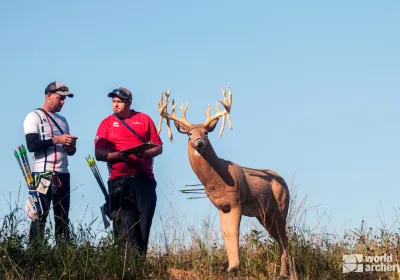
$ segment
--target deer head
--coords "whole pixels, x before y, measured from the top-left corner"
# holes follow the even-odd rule
[[[226,92],[221,85],[224,101],[217,100],[216,105],[216,113],[211,117],[212,106],[208,105],[208,109],[204,112],[207,118],[205,122],[201,124],[191,124],[186,118],[186,114],[188,107],[188,102],[185,107],[183,104],[180,106],[183,116],[182,118],[177,117],[176,112],[176,105],[174,100],[172,100],[172,112],[170,115],[167,111],[167,107],[169,103],[170,91],[166,92],[164,90],[161,94],[160,101],[158,104],[158,109],[160,113],[160,118],[158,128],[158,133],[161,132],[163,117],[167,120],[168,135],[171,142],[173,142],[173,137],[170,126],[170,120],[173,120],[178,132],[189,135],[189,141],[193,148],[200,152],[208,145],[208,133],[214,131],[215,127],[222,116],[222,123],[220,133],[221,138],[224,130],[225,122],[227,118],[231,130],[233,125],[231,124],[230,115],[232,100],[232,95],[230,87],[229,90],[229,98],[226,97]],[[220,103],[224,108],[223,112],[220,110],[219,105]],[[165,104],[163,101],[164,94],[166,97]]]

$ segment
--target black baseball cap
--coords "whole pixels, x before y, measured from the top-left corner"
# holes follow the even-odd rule
[[[73,93],[69,92],[68,86],[67,88],[63,83],[55,81],[55,82],[50,83],[46,88],[45,90],[45,94],[54,94],[52,93],[58,94],[64,96],[73,97]]]
[[[120,88],[115,89],[107,95],[109,96],[107,97],[116,97],[130,101],[132,100],[132,96],[131,91],[123,87],[118,87]]]

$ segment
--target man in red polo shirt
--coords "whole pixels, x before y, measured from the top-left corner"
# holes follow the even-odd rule
[[[148,115],[131,109],[132,95],[128,89],[120,87],[114,90],[107,95],[112,98],[112,109],[114,113],[103,120],[98,128],[95,140],[95,156],[98,161],[106,161],[111,170],[108,183],[110,200],[110,211],[113,221],[114,234],[121,237],[126,241],[142,255],[146,254],[151,225],[157,201],[156,190],[157,183],[153,171],[153,158],[161,154],[163,143],[158,134],[153,121]],[[121,151],[149,142],[158,145],[141,153],[128,154]]]

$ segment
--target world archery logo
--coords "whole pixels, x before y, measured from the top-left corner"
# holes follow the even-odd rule
[[[343,273],[360,272],[395,272],[400,273],[400,265],[396,262],[393,261],[393,255],[386,255],[388,254],[381,255],[369,256],[365,256],[361,254],[353,254],[349,255],[343,255]]]
[[[353,254],[351,255],[343,255],[343,273],[356,272],[363,272],[363,255],[361,254]]]

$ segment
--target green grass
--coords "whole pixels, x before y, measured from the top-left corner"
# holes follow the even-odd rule
[[[276,242],[255,224],[243,226],[250,229],[243,233],[240,240],[240,254],[241,264],[239,270],[229,274],[223,271],[227,264],[227,258],[224,246],[219,237],[219,224],[215,223],[216,217],[208,215],[197,225],[184,225],[177,214],[156,215],[154,220],[159,219],[163,230],[159,233],[153,234],[147,258],[134,258],[124,243],[113,240],[111,233],[104,234],[93,228],[93,223],[84,226],[78,222],[73,229],[70,243],[55,244],[49,216],[44,242],[33,247],[27,246],[27,229],[20,225],[27,224],[27,219],[21,209],[16,207],[1,219],[0,230],[0,279],[171,279],[172,269],[184,270],[194,277],[185,279],[273,279],[279,274],[279,250]],[[375,230],[368,228],[353,229],[340,237],[328,233],[317,227],[309,227],[305,222],[306,211],[305,200],[297,201],[296,195],[292,195],[288,231],[290,243],[289,250],[291,261],[292,279],[372,279],[400,279],[398,272],[351,273],[347,274],[342,273],[342,260],[343,254],[357,253],[367,255],[393,255],[393,264],[399,261],[399,233],[390,231],[384,228]]]

